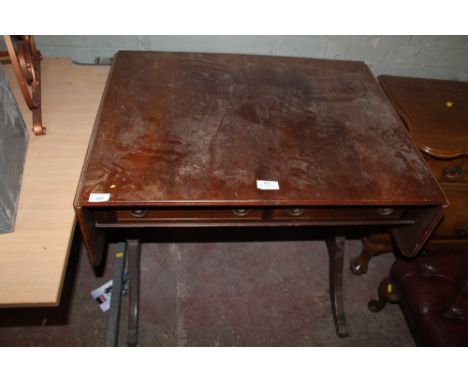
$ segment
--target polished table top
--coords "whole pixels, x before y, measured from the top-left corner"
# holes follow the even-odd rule
[[[155,52],[119,52],[115,57],[96,122],[75,203],[80,226],[96,226],[95,215],[82,216],[83,210],[109,208],[184,208],[189,215],[201,207],[234,208],[287,207],[318,208],[322,214],[303,215],[315,224],[326,223],[327,207],[422,207],[396,216],[415,228],[402,227],[403,234],[393,233],[405,254],[414,255],[440,217],[447,200],[411,139],[406,129],[366,65],[360,62],[241,55]],[[336,225],[359,221],[359,211],[351,210],[349,215],[340,215]],[[277,181],[279,189],[265,190],[257,188],[257,180]],[[108,199],[96,204],[90,194],[108,194]],[[276,214],[262,212],[260,219],[264,222]],[[97,257],[91,248],[92,262],[97,263]]]

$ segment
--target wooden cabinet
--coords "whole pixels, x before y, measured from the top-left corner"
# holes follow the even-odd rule
[[[426,245],[427,249],[445,247],[449,250],[456,247],[464,246],[468,247],[468,82],[464,82],[387,76],[380,76],[379,81],[398,113],[405,123],[415,143],[419,148],[430,167],[435,177],[441,185],[449,200],[450,206]]]
[[[404,122],[412,138],[449,200],[450,204],[444,215],[424,246],[425,250],[464,250],[468,248],[468,82],[463,82],[390,76],[382,75],[378,80],[399,116]],[[392,251],[394,248],[390,234],[375,233],[363,239],[363,253],[351,261],[351,271],[355,274],[365,274],[370,257],[383,253]]]

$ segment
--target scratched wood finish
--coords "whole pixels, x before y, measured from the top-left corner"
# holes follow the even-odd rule
[[[227,225],[236,226],[321,225],[401,225],[391,229],[402,252],[410,257],[417,253],[443,213],[446,199],[406,129],[366,65],[360,62],[238,55],[152,52],[119,52],[115,57],[97,117],[75,202],[75,208],[91,262],[95,265],[99,264],[106,239],[105,229],[111,227],[200,226]],[[279,181],[279,190],[257,190],[256,180]],[[90,193],[110,193],[110,200],[102,203],[89,202]],[[236,208],[250,208],[254,213],[241,218],[231,212]],[[399,215],[382,216],[377,209],[391,206]],[[131,217],[131,209],[148,209],[146,217]],[[303,208],[305,213],[298,216],[287,212],[287,208]],[[164,210],[171,219],[158,218]]]
[[[119,52],[116,56],[94,135],[79,193],[79,205],[86,206],[91,192],[112,193],[108,205],[183,205],[285,205],[289,204],[312,205],[357,205],[392,203],[402,204],[439,202],[443,197],[432,176],[410,139],[406,130],[365,64],[358,62],[236,55],[140,52]],[[256,188],[256,179],[279,181],[280,191],[261,191]]]

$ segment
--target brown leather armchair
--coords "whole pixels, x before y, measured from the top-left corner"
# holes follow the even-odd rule
[[[369,308],[373,311],[378,311],[384,307],[387,301],[399,302],[410,329],[418,345],[427,346],[468,346],[468,253],[456,252],[451,253],[437,252],[426,252],[412,260],[398,259],[392,266],[389,278],[384,280],[379,287],[379,301],[373,300],[369,302]]]

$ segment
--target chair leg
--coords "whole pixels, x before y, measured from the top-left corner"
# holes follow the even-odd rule
[[[378,292],[378,300],[370,300],[368,303],[368,308],[373,312],[378,312],[383,309],[388,302],[399,302],[399,298],[394,282],[393,284],[387,276],[379,285]]]

